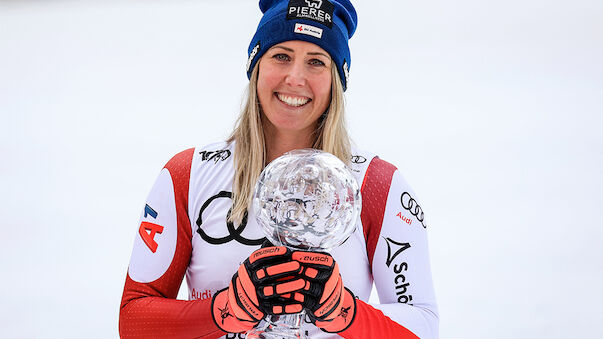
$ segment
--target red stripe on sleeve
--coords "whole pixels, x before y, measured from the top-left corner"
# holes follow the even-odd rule
[[[420,338],[404,327],[395,322],[385,315],[379,310],[360,300],[357,300],[356,305],[356,314],[353,322],[348,329],[338,334],[342,337],[349,339],[382,338],[415,339],[419,339]]]
[[[168,162],[165,167],[170,173],[174,187],[178,229],[178,241],[180,242],[182,234],[182,240],[186,242],[187,245],[191,246],[192,232],[190,222],[188,215],[188,200],[191,168],[192,164],[192,160],[194,153],[194,148],[191,148],[179,153]],[[187,267],[190,260],[190,250],[187,255],[189,259],[186,263]]]
[[[393,174],[397,170],[395,166],[376,157],[370,163],[364,178],[361,189],[362,199],[362,203],[361,220],[366,243],[369,263],[372,272],[372,263],[375,250],[382,225],[388,196]]]

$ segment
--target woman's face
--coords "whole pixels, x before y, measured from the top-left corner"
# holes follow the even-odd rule
[[[301,132],[312,133],[317,127],[318,118],[326,111],[331,99],[331,71],[332,63],[329,54],[319,46],[308,42],[300,41],[288,41],[276,45],[269,49],[262,57],[259,62],[259,70],[257,88],[257,94],[265,117],[264,122],[269,129],[273,128],[280,132]]]

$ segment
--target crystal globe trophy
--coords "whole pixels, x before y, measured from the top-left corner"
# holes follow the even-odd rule
[[[263,170],[256,185],[253,200],[253,208],[258,224],[270,242],[275,245],[285,246],[293,250],[317,251],[328,252],[342,243],[354,232],[361,207],[361,197],[358,183],[344,163],[332,154],[314,149],[302,149],[289,152],[274,160]],[[294,338],[306,338],[300,329],[305,314],[303,310],[299,314],[269,315],[255,328],[247,332],[247,338],[285,339]]]

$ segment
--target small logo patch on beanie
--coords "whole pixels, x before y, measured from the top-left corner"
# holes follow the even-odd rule
[[[317,38],[322,38],[323,29],[309,25],[302,24],[298,23],[296,23],[294,30],[295,33],[305,34],[308,35],[313,36]]]
[[[343,66],[342,66],[345,78],[346,88],[349,83],[349,69],[347,61],[344,58]]]
[[[333,22],[334,5],[327,0],[290,0],[287,10],[287,20],[298,19],[304,19],[314,21],[327,26],[327,27],[332,28]]]
[[[249,69],[255,57],[260,49],[260,43],[258,40],[258,42],[254,48],[252,50],[249,56],[246,66],[246,71],[249,72]]]

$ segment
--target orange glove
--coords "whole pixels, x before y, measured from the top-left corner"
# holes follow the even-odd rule
[[[332,256],[327,253],[296,251],[292,253],[292,258],[300,263],[303,266],[302,273],[307,281],[306,285],[302,291],[305,297],[303,305],[308,311],[309,317],[313,323],[324,331],[332,333],[337,333],[342,331],[349,327],[355,318],[356,306],[355,298],[352,292],[344,287],[337,263]]]
[[[303,308],[302,304],[303,296],[298,291],[304,288],[306,281],[302,279],[299,274],[301,267],[299,262],[292,260],[290,250],[282,247],[267,247],[254,251],[240,266],[238,270],[233,276],[229,287],[218,292],[214,295],[211,307],[214,321],[221,330],[232,333],[238,333],[247,331],[254,327],[267,314],[299,313]]]

